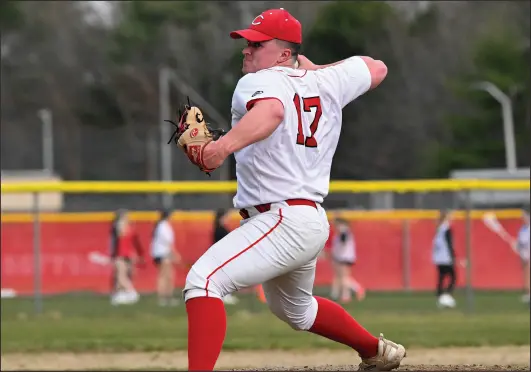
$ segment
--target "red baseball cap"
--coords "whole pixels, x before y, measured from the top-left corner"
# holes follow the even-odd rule
[[[277,39],[299,44],[302,44],[302,28],[300,22],[296,19],[287,11],[282,8],[278,9],[266,10],[255,18],[247,29],[230,32],[231,38],[236,39],[243,38],[252,42],[259,42]]]

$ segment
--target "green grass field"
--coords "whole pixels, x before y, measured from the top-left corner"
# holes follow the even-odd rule
[[[157,351],[186,349],[187,321],[184,305],[171,308],[158,307],[154,296],[143,296],[140,302],[134,305],[115,307],[111,306],[107,297],[87,294],[71,295],[45,298],[43,314],[34,315],[33,299],[18,298],[1,300],[1,352],[88,351]],[[457,293],[458,308],[451,310],[440,310],[436,308],[433,293],[369,293],[364,302],[353,302],[347,306],[348,311],[370,331],[376,334],[383,332],[388,338],[398,341],[408,347],[422,347],[528,345],[530,341],[529,307],[520,302],[519,294],[514,292],[476,292],[474,312],[469,315],[466,311],[466,301],[462,293]],[[224,350],[338,348],[343,346],[305,332],[296,332],[270,314],[266,306],[258,302],[253,295],[241,295],[239,305],[227,306],[228,328]]]

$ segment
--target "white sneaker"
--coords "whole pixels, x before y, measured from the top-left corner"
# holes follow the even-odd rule
[[[451,308],[455,308],[456,306],[456,301],[454,297],[452,295],[448,294],[449,300],[448,299],[449,305]]]
[[[111,305],[112,305],[114,306],[119,305],[119,298],[117,294],[113,294],[111,297],[110,301]]]
[[[122,291],[117,291],[111,298],[111,304],[115,306],[117,305],[126,304],[127,302],[127,293]]]
[[[384,338],[383,334],[380,334],[378,345],[378,352],[376,356],[365,359],[362,358],[362,362],[359,365],[359,370],[366,370],[389,371],[398,368],[403,358],[406,357],[406,352],[405,347]]]
[[[125,297],[123,303],[128,304],[132,304],[138,302],[139,298],[139,294],[135,291],[127,291],[129,292],[125,292],[124,297]]]
[[[454,298],[449,294],[442,294],[438,299],[438,306],[441,307],[449,308],[453,308],[456,306],[456,302]]]

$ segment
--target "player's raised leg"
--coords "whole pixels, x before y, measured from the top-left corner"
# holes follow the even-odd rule
[[[268,305],[275,315],[296,330],[308,331],[348,346],[357,351],[362,359],[360,369],[376,369],[384,371],[393,369],[399,366],[406,353],[404,347],[385,339],[381,334],[379,338],[373,336],[364,328],[340,305],[330,300],[312,295],[315,273],[316,263],[315,259],[298,269],[268,281],[263,285]]]
[[[280,208],[274,205],[269,212],[256,215],[215,244],[194,264],[187,276],[184,292],[188,317],[188,346],[189,370],[212,370],[221,351],[226,329],[226,317],[222,297],[241,288],[251,287],[293,270],[316,258],[328,235],[328,222],[315,207],[303,206],[287,206]]]

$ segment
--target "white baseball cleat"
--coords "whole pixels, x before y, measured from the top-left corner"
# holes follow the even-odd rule
[[[366,359],[362,358],[362,362],[359,365],[359,370],[390,371],[399,367],[402,360],[406,355],[406,350],[401,344],[397,344],[384,338],[383,334],[380,334],[378,345],[378,352],[376,356]]]

